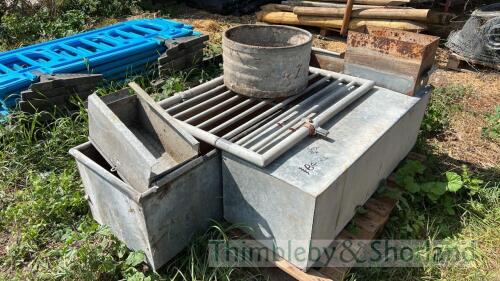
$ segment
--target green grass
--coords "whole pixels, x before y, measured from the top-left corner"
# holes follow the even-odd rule
[[[87,117],[85,109],[80,106],[80,110],[71,116],[59,117],[49,123],[39,122],[39,115],[26,115],[18,112],[10,123],[0,126],[0,233],[8,247],[6,254],[0,257],[0,279],[24,280],[28,279],[55,280],[117,280],[121,279],[138,280],[259,280],[266,279],[256,270],[249,271],[230,268],[213,268],[208,266],[206,245],[209,239],[224,239],[231,226],[217,223],[205,233],[200,234],[186,250],[157,273],[152,272],[145,264],[143,254],[129,250],[111,234],[109,230],[93,221],[89,212],[75,163],[67,153],[70,148],[87,140]],[[424,191],[414,191],[414,187],[403,194],[397,210],[389,221],[382,238],[407,239],[477,239],[483,254],[471,268],[441,268],[437,267],[356,269],[348,276],[352,280],[384,280],[395,278],[403,280],[440,279],[492,280],[493,261],[499,257],[495,247],[499,243],[497,232],[500,220],[498,171],[492,170],[473,174],[467,168],[451,164],[441,155],[435,155],[431,152],[423,168],[402,166],[400,180],[403,185],[415,183],[420,186],[447,184],[450,180],[449,173],[457,174],[461,183],[459,191],[446,193],[435,199]],[[205,70],[172,73],[162,87],[153,87],[150,82],[158,76],[131,78],[141,85],[158,100],[220,74],[220,70],[216,65]],[[125,82],[113,83],[98,92],[103,95],[125,87]],[[446,89],[437,92],[446,94]]]
[[[22,0],[20,1],[9,1],[10,4],[3,2],[0,7],[0,48],[6,49],[13,48],[55,38],[63,37],[89,28],[98,24],[103,20],[109,18],[114,18],[129,15],[136,11],[140,10],[139,1],[135,0],[72,0],[42,1],[38,4],[29,4],[30,1]]]
[[[428,108],[421,127],[421,136],[428,137],[441,134],[448,128],[451,114],[461,109],[461,108],[456,102],[470,93],[472,90],[461,85],[452,84],[445,87],[438,87],[433,90]]]
[[[482,136],[487,139],[492,140],[499,140],[500,138],[500,105],[495,106],[495,112],[486,115],[486,118],[487,126],[482,128]]]
[[[438,240],[444,240],[450,243],[458,243],[462,241],[477,241],[476,258],[468,267],[425,266],[416,268],[356,268],[349,276],[350,280],[485,280],[496,280],[498,273],[499,243],[498,230],[500,226],[500,215],[499,198],[500,194],[499,183],[490,182],[481,186],[478,192],[466,188],[452,197],[455,214],[450,214],[446,212],[447,207],[440,203],[433,203],[419,196],[411,196],[407,193],[400,202],[397,210],[390,219],[380,239],[413,239],[433,241]]]
[[[0,280],[247,280],[265,280],[258,270],[243,270],[231,268],[213,268],[208,266],[206,247],[209,239],[227,239],[227,233],[233,226],[217,222],[205,233],[200,233],[186,250],[155,274],[144,263],[144,254],[131,251],[115,238],[106,227],[100,226],[91,218],[75,162],[68,153],[69,149],[87,140],[87,112],[80,103],[79,111],[70,116],[55,116],[54,121],[42,122],[39,115],[28,115],[17,112],[11,121],[0,125],[0,247],[7,246],[0,250]],[[417,268],[356,268],[348,277],[352,280],[494,280],[498,275],[500,214],[499,201],[499,171],[495,169],[484,170],[470,165],[462,169],[463,163],[437,153],[425,144],[426,139],[445,133],[453,114],[462,109],[456,104],[472,90],[456,84],[434,90],[428,111],[424,119],[417,149],[427,154],[428,160],[423,164],[425,169],[402,167],[401,183],[407,187],[381,238],[414,239],[447,239],[453,241],[472,239],[479,241],[480,256],[470,268],[421,267]],[[55,7],[43,6],[38,9],[7,7],[5,0],[0,2],[0,48],[11,48],[63,36],[82,30],[111,18],[129,15],[145,5],[133,0],[60,0]],[[222,73],[218,66],[211,66],[205,69],[171,73],[161,87],[154,87],[150,82],[159,75],[131,77],[157,100],[205,81]],[[495,113],[485,116],[488,125],[483,129],[483,138],[498,139],[499,110],[498,106]],[[458,178],[450,173],[456,174],[462,184],[456,192],[438,192],[438,198],[429,188],[439,188]],[[126,87],[125,82],[113,82],[98,91],[101,96]],[[207,54],[220,53],[220,45],[212,44],[207,47]],[[423,170],[416,174],[412,169]],[[165,12],[175,13],[174,9]]]
[[[461,162],[439,153],[427,145],[426,139],[444,134],[449,128],[449,123],[454,114],[463,109],[457,104],[472,90],[458,85],[451,85],[435,89],[432,94],[429,106],[423,121],[416,150],[428,156],[422,166],[410,161],[399,167],[397,174],[398,183],[406,189],[388,222],[380,239],[444,240],[457,243],[463,240],[474,240],[478,242],[478,258],[468,267],[431,267],[425,266],[417,268],[357,268],[349,276],[349,280],[497,280],[499,268],[497,262],[500,254],[498,230],[500,226],[500,174],[498,168],[483,169],[470,164]],[[447,188],[451,182],[455,183],[455,189],[459,183],[460,188],[454,192],[450,192]],[[494,127],[495,115],[488,115],[489,129]]]

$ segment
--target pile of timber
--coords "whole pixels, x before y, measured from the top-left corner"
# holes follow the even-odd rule
[[[103,82],[103,76],[100,74],[74,74],[44,74],[40,75],[40,81],[32,84],[28,90],[21,92],[21,99],[19,103],[19,109],[30,114],[39,111],[46,111],[51,112],[55,107],[71,109],[78,109],[73,102],[81,101],[85,101],[89,95],[93,93]]]
[[[207,34],[202,36],[189,36],[166,40],[164,44],[166,45],[167,49],[158,59],[158,67],[160,74],[167,75],[174,71],[182,70],[190,67],[202,62],[203,56],[204,42],[208,41],[209,37]]]
[[[366,25],[382,27],[386,27],[417,32],[424,30],[431,26],[448,24],[454,15],[449,13],[436,12],[428,9],[418,9],[402,6],[410,3],[410,0],[353,0],[352,11],[350,11],[346,3],[349,0],[337,0],[303,1],[292,0],[288,1],[282,1],[281,4],[270,4],[261,6],[261,11],[257,13],[257,20],[266,23],[294,25],[315,26],[324,29],[341,29],[346,9],[350,15],[350,20],[348,23],[348,29],[354,29]]]

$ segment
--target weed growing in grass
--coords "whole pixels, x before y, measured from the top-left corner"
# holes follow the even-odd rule
[[[47,262],[40,262],[39,265],[51,266],[52,270],[44,270],[40,273],[53,277],[55,276],[70,280],[108,280],[122,278],[137,280],[142,280],[146,279],[148,275],[154,275],[154,273],[144,271],[142,265],[145,261],[145,255],[140,252],[132,252],[126,248],[124,244],[116,240],[108,228],[99,225],[88,216],[86,216],[77,227],[76,230],[67,229],[63,232],[60,244],[54,250],[46,252],[48,260]]]
[[[421,131],[421,136],[428,137],[438,135],[444,132],[448,128],[450,115],[454,111],[460,110],[460,106],[456,103],[471,91],[469,89],[460,85],[449,85],[451,86],[435,88],[432,93],[427,111],[422,122]]]
[[[83,142],[86,138],[87,133],[86,124],[87,117],[84,108],[71,117],[60,118],[51,123],[43,123],[41,120],[41,114],[29,115],[21,112],[15,113],[8,123],[0,125],[0,185],[2,189],[15,191],[22,188],[26,187],[26,180],[31,171],[37,171],[41,173],[52,171],[60,171],[66,169],[72,165],[68,160],[67,153],[68,149],[78,143]]]
[[[264,280],[263,276],[259,273],[258,269],[250,270],[245,270],[228,267],[211,267],[208,261],[208,244],[210,240],[218,240],[227,241],[233,238],[230,233],[239,226],[235,225],[222,224],[214,221],[212,227],[202,235],[198,236],[186,250],[175,258],[175,259],[160,270],[161,277],[165,279],[174,280],[185,280],[183,281],[195,280]]]
[[[184,75],[180,76],[174,76],[168,77],[165,81],[164,85],[162,86],[162,90],[161,94],[156,97],[159,101],[160,100],[169,96],[177,92],[179,92],[183,89],[186,88],[186,81],[187,75]]]
[[[443,134],[448,129],[451,114],[462,109],[458,104],[462,98],[469,94],[471,90],[459,85],[452,85],[445,87],[437,88],[433,91],[428,108],[423,120],[416,150],[428,153],[428,160],[423,163],[410,160],[401,165],[396,174],[396,181],[406,189],[398,198],[397,212],[394,212],[385,228],[381,239],[411,239],[459,241],[464,240],[478,240],[478,258],[468,267],[447,267],[425,265],[419,268],[379,268],[357,269],[349,276],[350,280],[467,280],[496,280],[498,276],[498,267],[500,239],[497,232],[500,227],[500,183],[497,168],[473,173],[464,165],[451,168],[444,161],[429,153],[428,147],[424,147],[425,139]],[[496,113],[488,116],[488,127],[483,130],[483,136],[491,131],[495,132],[495,123],[499,118]]]
[[[437,170],[430,171],[425,173],[428,168],[421,162],[413,160],[408,160],[396,171],[396,180],[397,184],[405,188],[406,192],[401,198],[399,209],[404,213],[405,211],[413,212],[413,210],[408,210],[413,203],[417,203],[440,213],[442,217],[451,216],[455,215],[460,201],[466,196],[471,197],[476,196],[481,192],[484,185],[484,181],[472,175],[466,166],[462,166],[460,173],[452,171],[447,171],[443,173]],[[412,221],[410,220],[405,224],[399,224],[403,232],[405,237],[414,237],[419,236],[425,221],[420,220],[418,215],[411,214],[403,217],[416,218]]]
[[[8,227],[9,231],[20,234],[15,244],[11,246],[7,257],[9,265],[19,265],[26,261],[31,260],[33,252],[38,251],[54,239],[53,232],[65,227],[68,222],[87,213],[87,207],[75,173],[76,171],[63,170],[59,172],[49,172],[41,173],[30,170],[26,176],[26,186],[14,193],[15,201],[6,208],[0,212],[0,215],[3,219],[4,228]]]
[[[222,70],[219,65],[210,64],[206,68],[202,69],[195,68],[191,70],[187,71],[174,72],[173,75],[168,75],[163,84],[157,93],[152,96],[158,101],[166,98],[189,87],[206,82],[221,74]]]
[[[443,240],[453,243],[458,243],[463,240],[472,240],[477,241],[477,258],[467,267],[451,267],[427,265],[417,268],[363,268],[355,269],[348,280],[462,280],[496,280],[498,267],[497,262],[500,252],[498,247],[500,240],[497,233],[500,226],[500,184],[497,177],[491,181],[481,180],[479,175],[471,173],[467,167],[463,165],[458,171],[442,171],[443,168],[431,159],[423,163],[410,160],[403,163],[396,173],[396,181],[406,189],[399,198],[397,209],[390,218],[381,239],[418,239],[431,241],[436,240]]]
[[[29,115],[17,112],[9,122],[0,126],[0,165],[2,169],[0,173],[0,189],[5,195],[0,200],[0,230],[9,232],[16,235],[16,243],[10,246],[5,262],[10,265],[18,265],[33,258],[32,254],[51,241],[53,237],[53,232],[70,224],[73,218],[80,216],[87,212],[82,193],[79,187],[77,174],[68,158],[67,152],[69,148],[86,140],[86,117],[83,110],[72,117],[60,118],[51,123],[42,123],[39,118],[41,114]]]
[[[75,10],[66,11],[60,14],[61,15],[54,20],[46,9],[41,9],[27,19],[24,15],[15,13],[4,15],[1,19],[2,30],[0,28],[0,39],[8,46],[16,47],[17,44],[25,45],[30,43],[39,41],[40,37],[46,40],[50,39],[62,37],[70,35],[82,30],[85,26],[86,20],[85,16],[81,11]]]
[[[487,126],[483,128],[482,129],[482,136],[485,138],[492,140],[499,140],[500,138],[500,105],[496,105],[495,112],[487,115],[486,118]]]
[[[421,162],[413,160],[408,160],[398,171],[396,174],[396,181],[400,186],[405,187],[407,191],[413,194],[421,194],[434,203],[439,202],[443,206],[445,211],[449,214],[454,214],[453,203],[452,197],[450,197],[449,193],[455,193],[461,189],[464,184],[460,175],[454,172],[449,171],[445,173],[446,181],[439,181],[417,182],[417,176],[422,175],[426,168]],[[463,170],[466,174],[469,181],[476,181],[476,179],[470,179],[467,169]]]
[[[137,0],[66,0],[59,1],[14,1],[10,4],[4,3],[0,13],[0,42],[2,42],[4,48],[13,48],[19,46],[69,35],[90,27],[104,18],[128,15],[138,9]]]
[[[222,54],[222,48],[221,44],[219,44],[209,43],[211,42],[207,43],[206,50],[209,57],[212,56],[214,56]]]
[[[441,171],[442,167],[438,167],[428,160],[424,163],[410,160],[402,164],[396,174],[396,179],[405,189],[400,198],[397,209],[390,218],[380,239],[413,239],[433,241],[438,240],[444,240],[450,243],[459,243],[463,240],[477,240],[476,257],[467,267],[452,267],[427,265],[417,268],[355,268],[347,280],[497,280],[500,238],[497,233],[500,226],[500,183],[497,176],[495,181],[484,181],[480,179],[481,175],[471,173],[468,168],[464,166],[457,172],[447,171],[453,173],[453,178]],[[451,184],[452,188],[441,194],[437,200],[433,200],[435,195],[429,196],[429,192],[434,192],[425,188],[430,182],[444,184],[447,188]],[[451,205],[453,212],[447,212]]]

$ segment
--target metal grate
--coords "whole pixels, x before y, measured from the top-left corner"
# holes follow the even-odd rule
[[[309,86],[300,94],[282,100],[268,100],[245,97],[230,91],[224,86],[222,76],[213,80],[164,100],[159,104],[171,115],[180,122],[183,127],[196,138],[235,155],[256,165],[262,167],[266,166],[305,137],[320,134],[326,135],[328,132],[319,127],[354,101],[369,91],[374,85],[373,81],[310,67]]]

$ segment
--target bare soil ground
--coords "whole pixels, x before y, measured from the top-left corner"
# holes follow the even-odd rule
[[[444,87],[455,84],[462,85],[470,89],[470,94],[460,101],[463,110],[452,115],[450,127],[444,137],[428,139],[428,144],[435,149],[435,153],[443,154],[459,162],[469,163],[478,168],[500,167],[500,143],[485,139],[481,135],[481,130],[486,124],[484,115],[495,110],[495,106],[500,104],[500,73],[484,69],[477,71],[471,71],[463,72],[444,69],[447,60],[448,50],[439,48],[436,58],[439,68],[431,77],[430,83],[437,87]],[[221,44],[221,32],[232,26],[240,24],[255,23],[255,18],[252,14],[240,17],[218,15],[188,7],[184,7],[173,19],[193,25],[198,30],[210,35],[210,42],[214,44]],[[346,48],[345,39],[340,37],[325,38],[320,36],[317,31],[312,30],[314,34],[314,46],[342,53]]]
[[[443,139],[429,139],[428,142],[432,144],[439,152],[445,154],[454,159],[470,163],[482,168],[499,167],[500,163],[500,143],[482,137],[482,128],[487,125],[484,116],[489,113],[495,111],[495,106],[500,104],[500,74],[496,72],[460,72],[440,69],[431,76],[431,84],[441,87],[452,84],[458,84],[463,85],[471,89],[471,93],[465,96],[460,102],[463,110],[452,115],[450,121],[450,127]]]
[[[10,234],[9,236],[9,233],[5,231],[0,231],[0,256],[5,256],[7,253],[7,247],[11,241],[10,241],[12,238]],[[0,273],[6,270],[4,267],[0,267]]]

